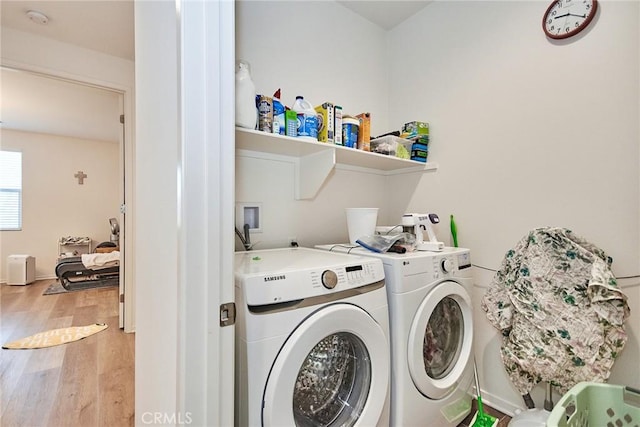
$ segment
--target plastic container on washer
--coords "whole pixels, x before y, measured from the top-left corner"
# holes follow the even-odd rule
[[[297,137],[315,141],[317,141],[317,128],[318,122],[316,112],[312,105],[301,96],[297,96],[292,108],[292,110],[296,111],[298,120]]]
[[[546,427],[546,422],[549,416],[550,412],[542,409],[538,409],[534,408],[519,413],[512,418],[507,427]]]

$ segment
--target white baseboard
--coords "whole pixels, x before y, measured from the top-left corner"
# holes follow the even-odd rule
[[[54,275],[50,275],[48,276],[36,276],[35,280],[43,280],[56,279],[58,278]],[[7,282],[5,278],[1,278],[3,279],[0,279],[0,285],[6,285],[7,283]]]
[[[515,405],[511,402],[487,392],[483,391],[482,394],[482,399],[483,403],[503,413],[512,417],[518,412],[525,410],[524,401],[522,406]]]

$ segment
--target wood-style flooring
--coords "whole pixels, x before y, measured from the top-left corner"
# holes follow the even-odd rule
[[[76,342],[54,347],[34,350],[0,350],[0,427],[46,426],[56,427],[81,426],[134,426],[134,334],[125,334],[118,326],[118,287],[86,290],[47,296],[41,295],[54,280],[41,280],[25,286],[0,285],[0,342],[4,344],[45,330],[98,323],[107,323],[106,330]]]
[[[486,405],[483,405],[484,411],[498,420],[497,427],[507,427],[510,422],[512,418],[497,410]],[[477,411],[477,400],[473,398],[472,404],[472,408],[471,413],[456,427],[472,427],[471,420],[472,422],[473,418]]]
[[[118,290],[114,287],[43,296],[42,294],[54,280],[41,280],[25,286],[0,285],[0,344],[52,329],[106,322],[110,326],[104,331],[79,341],[55,347],[33,350],[0,350],[0,427],[57,427],[94,426],[125,427],[134,425],[134,334],[125,334],[118,326]],[[498,418],[500,427],[506,426],[511,418],[486,406],[488,413]],[[474,400],[471,414],[458,427],[467,427],[476,409]]]

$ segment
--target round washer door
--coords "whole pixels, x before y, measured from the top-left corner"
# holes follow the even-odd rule
[[[351,304],[339,303],[322,308],[304,320],[288,338],[276,358],[266,384],[263,402],[263,426],[371,426],[377,424],[387,397],[389,380],[389,348],[388,339],[382,327],[365,311]]]
[[[473,337],[472,308],[469,295],[461,285],[451,280],[439,284],[427,294],[417,310],[409,334],[407,355],[409,371],[415,387],[425,396],[432,399],[442,399],[454,390],[459,380],[463,376],[471,355]]]

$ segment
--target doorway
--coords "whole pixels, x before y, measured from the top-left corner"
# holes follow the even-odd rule
[[[133,291],[126,285],[130,282],[127,265],[127,232],[126,203],[128,190],[126,177],[132,163],[128,155],[131,151],[128,135],[132,134],[125,117],[127,90],[41,72],[37,72],[3,65],[1,69],[3,101],[2,106],[2,132],[12,137],[3,139],[2,149],[19,148],[21,144],[36,141],[29,147],[35,152],[30,156],[31,166],[23,171],[23,175],[31,174],[29,179],[44,183],[35,187],[41,194],[31,199],[48,202],[38,208],[23,206],[23,215],[32,219],[25,224],[38,224],[3,237],[2,253],[13,253],[12,241],[29,241],[38,262],[37,275],[42,278],[53,277],[57,253],[50,250],[56,245],[49,240],[76,234],[92,237],[94,246],[101,242],[110,240],[110,218],[116,218],[120,226],[119,326],[127,332],[133,332],[133,297],[127,298]]]

